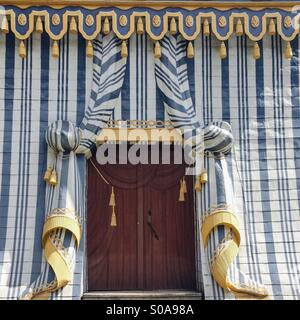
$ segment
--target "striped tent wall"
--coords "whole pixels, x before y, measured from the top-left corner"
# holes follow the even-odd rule
[[[234,177],[235,193],[243,238],[236,263],[239,268],[254,279],[264,283],[274,299],[299,299],[300,252],[299,245],[300,236],[299,191],[299,40],[292,41],[294,56],[292,60],[286,60],[283,55],[284,44],[279,37],[266,37],[260,43],[262,58],[256,61],[252,57],[252,42],[243,37],[234,37],[227,43],[228,55],[226,59],[220,60],[218,54],[219,43],[210,38],[197,39],[195,43],[194,81],[195,85],[195,103],[199,116],[204,116],[204,122],[224,120],[231,124],[235,143],[235,158],[237,171],[232,167],[232,173]],[[218,299],[229,298],[212,280],[207,263],[207,258],[204,251],[202,258],[204,289],[206,299]],[[205,199],[198,199],[198,207]],[[216,234],[216,242],[220,240]]]
[[[234,160],[227,162],[232,172],[243,238],[236,264],[243,272],[265,284],[275,299],[299,298],[300,260],[300,217],[299,210],[300,188],[299,99],[299,73],[298,40],[291,42],[295,56],[290,62],[283,57],[284,44],[276,37],[267,37],[260,43],[262,59],[255,61],[251,54],[252,43],[243,37],[233,38],[228,42],[228,58],[220,60],[218,51],[219,43],[212,39],[199,37],[195,42],[195,59],[188,60],[190,86],[198,117],[205,122],[225,120],[231,124],[235,140]],[[18,55],[18,41],[10,34],[6,35],[0,34],[0,155],[0,299],[17,298],[25,288],[37,278],[43,268],[41,237],[44,220],[44,196],[45,186],[42,178],[46,168],[47,146],[43,136],[49,124],[58,119],[71,121],[79,125],[84,115],[85,108],[88,104],[92,75],[92,59],[85,58],[85,42],[75,35],[68,35],[60,44],[60,59],[51,58],[51,42],[47,36],[35,34],[27,43],[27,59],[21,60]],[[155,82],[154,71],[153,42],[146,36],[132,36],[128,45],[129,55],[124,83],[121,94],[121,107],[114,111],[113,119],[167,119]],[[86,290],[85,253],[84,236],[78,252],[73,282],[54,295],[52,299],[79,299]],[[221,290],[213,280],[210,274],[200,234],[200,218],[197,223],[197,245],[201,250],[201,256],[197,263],[202,272],[198,279],[199,289],[203,289],[206,299],[232,299]],[[201,214],[203,199],[204,193],[197,196],[197,209]]]
[[[49,124],[58,119],[71,121],[79,126],[83,117],[86,104],[89,98],[91,79],[92,62],[85,55],[85,41],[75,35],[69,35],[60,42],[60,59],[52,59],[51,54],[51,42],[48,36],[35,34],[27,43],[27,57],[24,61],[18,57],[18,41],[9,33],[6,37],[1,33],[0,38],[1,71],[0,76],[0,215],[0,298],[17,298],[27,286],[37,279],[43,268],[44,263],[41,242],[45,213],[45,185],[43,178],[47,163],[47,145],[45,139],[45,133]],[[80,297],[83,286],[83,269],[84,243],[82,242],[78,253],[73,284],[56,294],[54,298],[63,298]]]

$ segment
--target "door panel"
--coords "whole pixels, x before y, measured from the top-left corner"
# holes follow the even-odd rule
[[[179,180],[184,174],[184,169],[182,166],[170,165],[161,165],[158,169],[155,177],[148,185],[144,187],[144,211],[146,216],[151,209],[152,223],[154,228],[159,238],[158,241],[146,222],[144,225],[144,233],[145,289],[151,290],[158,289],[195,289],[195,258],[194,235],[194,220],[193,197],[188,196],[191,192],[185,195],[186,202],[178,202],[179,190]],[[187,186],[188,190],[193,190],[193,186],[192,177],[186,177]]]
[[[163,289],[195,289],[195,257],[194,234],[193,183],[192,177],[186,177],[188,191],[185,195],[186,202],[178,202],[179,190],[179,180],[184,174],[184,165],[98,165],[95,158],[93,161],[106,179],[115,186],[117,227],[110,227],[110,221],[112,208],[108,206],[111,189],[97,174],[93,166],[89,163],[88,194],[88,228],[87,232],[88,272],[88,286],[90,291],[97,290],[119,290],[142,289],[146,290]],[[149,223],[149,210],[151,214],[151,223]],[[156,232],[160,240],[158,241],[155,236]]]
[[[138,242],[137,235],[137,199],[136,188],[132,188],[136,183],[136,170],[129,170],[130,175],[126,175],[130,182],[128,184],[131,188],[126,188],[115,187],[117,224],[116,228],[110,226],[112,209],[109,205],[108,207],[111,189],[97,174],[93,167],[89,164],[88,193],[88,218],[87,241],[88,267],[88,286],[89,290],[105,290],[136,289],[138,285],[137,272],[138,261],[137,260],[137,246]],[[117,174],[124,172],[124,168],[114,168]],[[107,168],[108,173],[113,168]],[[100,171],[104,174],[104,169]]]

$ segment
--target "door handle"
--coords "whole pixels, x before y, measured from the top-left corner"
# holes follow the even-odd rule
[[[152,215],[151,210],[148,210],[148,212],[147,223],[150,228],[150,230],[151,230],[153,234],[157,241],[158,239],[159,241],[159,237],[155,229],[152,224]]]

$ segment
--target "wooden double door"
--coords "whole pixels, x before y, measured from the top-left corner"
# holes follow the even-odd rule
[[[195,263],[195,243],[193,185],[192,177],[186,176],[187,190],[184,202],[179,202],[180,179],[184,176],[185,169],[183,165],[170,164],[136,165],[122,165],[118,164],[110,165],[99,165],[95,158],[91,158],[94,164],[109,183],[115,187],[117,227],[110,226],[112,209],[109,205],[111,187],[104,182],[90,161],[88,169],[88,210],[87,233],[88,291],[111,290],[148,290],[171,289],[185,289],[194,290],[196,286]]]

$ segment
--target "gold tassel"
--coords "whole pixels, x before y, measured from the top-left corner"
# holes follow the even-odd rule
[[[109,19],[106,17],[104,21],[103,29],[103,33],[106,35],[109,34],[110,30]]]
[[[110,226],[112,227],[116,227],[117,225],[115,210],[115,206],[113,206],[112,211],[111,222]]]
[[[57,41],[54,41],[52,47],[52,57],[57,58],[59,57],[59,49]]]
[[[183,182],[184,181],[180,180],[180,187],[179,198],[179,202],[181,202],[185,201],[184,194],[184,187]]]
[[[270,20],[268,28],[268,32],[270,36],[272,36],[276,34],[276,26],[274,20],[275,19],[270,19]]]
[[[122,41],[121,48],[121,54],[122,58],[127,58],[128,56],[128,50],[127,46],[126,41]]]
[[[187,187],[185,179],[185,178],[184,176],[182,180],[183,188],[183,192],[186,193],[187,193]]]
[[[19,48],[19,56],[22,58],[26,58],[26,50],[25,46],[24,41],[20,41]]]
[[[284,55],[286,59],[291,59],[293,55],[292,49],[290,43],[291,42],[287,42],[285,48]]]
[[[194,48],[192,42],[190,41],[187,48],[187,57],[190,58],[194,58]]]
[[[254,43],[253,51],[253,55],[254,59],[259,59],[260,57],[260,48],[257,42]]]
[[[109,206],[113,206],[113,208],[116,204],[115,199],[114,187],[112,185],[112,189],[110,197]]]
[[[174,16],[171,20],[170,25],[170,32],[173,36],[174,35],[177,33],[177,26]]]
[[[137,34],[141,35],[142,33],[143,35],[144,31],[143,21],[141,17],[138,19],[137,26]]]
[[[71,20],[69,30],[71,33],[76,33],[77,31],[77,26],[76,22],[75,17],[72,17]]]
[[[1,23],[1,28],[2,32],[6,34],[7,33],[9,32],[9,26],[8,21],[6,16],[3,16],[2,25]]]
[[[208,182],[208,175],[206,170],[204,170],[200,175],[200,180],[201,184],[204,184]]]
[[[94,57],[93,56],[93,46],[91,41],[88,41],[86,45],[86,56],[90,58]]]
[[[204,21],[203,32],[204,36],[208,36],[210,35],[210,31],[208,19],[205,19]]]
[[[48,167],[44,175],[44,181],[49,182],[51,177],[52,171],[53,169],[50,167]]]
[[[43,33],[43,24],[40,16],[39,16],[36,21],[35,31],[38,33]]]
[[[219,50],[220,57],[221,59],[225,59],[227,56],[227,51],[225,43],[222,41],[220,47],[220,52]]]
[[[156,41],[155,46],[154,53],[154,57],[159,59],[160,57],[161,59],[161,47],[159,41]]]
[[[236,28],[236,35],[239,36],[243,35],[243,26],[241,20],[242,19],[238,19],[237,21]]]
[[[200,192],[202,188],[200,180],[200,176],[197,176],[196,179],[195,186],[194,184],[194,189],[196,192]]]
[[[58,182],[57,179],[57,174],[55,170],[53,170],[51,174],[50,181],[49,179],[49,184],[53,186],[56,186]]]

